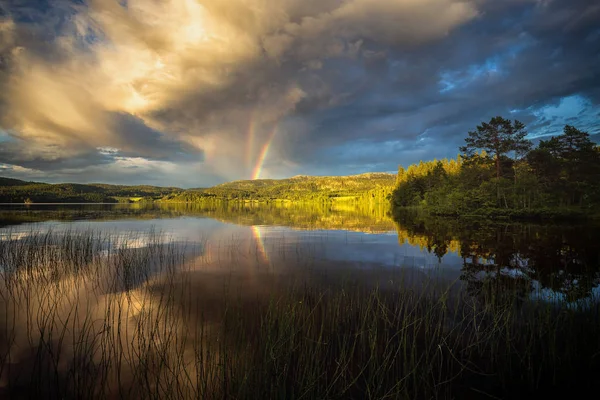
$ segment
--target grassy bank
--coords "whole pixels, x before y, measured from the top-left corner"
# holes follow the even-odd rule
[[[62,235],[36,234],[0,241],[0,324],[0,396],[14,398],[373,398],[511,398],[534,394],[576,393],[598,388],[597,375],[600,370],[600,313],[597,304],[523,300],[517,285],[483,285],[475,297],[460,291],[460,282],[447,286],[430,281],[411,284],[401,278],[378,285],[366,285],[361,278],[334,281],[286,279],[260,274],[256,292],[241,292],[231,282],[231,274],[203,271],[205,257],[201,249],[183,251],[176,244],[163,241],[159,234],[145,237],[143,247],[118,237],[89,232]]]

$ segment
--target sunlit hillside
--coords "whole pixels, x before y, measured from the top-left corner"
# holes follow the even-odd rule
[[[207,189],[199,190],[190,190],[165,197],[163,201],[182,202],[188,202],[203,201],[209,199],[266,200],[316,201],[339,200],[361,200],[376,199],[382,202],[391,193],[394,187],[396,178],[395,174],[383,173],[368,173],[352,176],[296,176],[291,178],[275,180],[271,179],[249,180],[243,180],[226,183]]]

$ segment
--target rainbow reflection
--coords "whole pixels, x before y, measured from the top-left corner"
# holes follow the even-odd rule
[[[259,226],[252,226],[252,231],[258,247],[258,251],[259,251],[263,260],[267,263],[271,262],[270,261],[269,257],[266,251],[260,228]]]

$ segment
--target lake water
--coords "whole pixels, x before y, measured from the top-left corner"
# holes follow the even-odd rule
[[[410,211],[391,218],[384,207],[270,205],[246,204],[181,205],[128,205],[8,205],[0,207],[0,381],[0,398],[230,398],[229,393],[247,393],[238,398],[293,398],[277,390],[309,376],[319,380],[305,386],[320,389],[341,380],[339,391],[346,394],[348,382],[357,382],[355,399],[367,397],[361,386],[365,382],[378,391],[384,379],[395,389],[402,370],[412,372],[417,390],[442,387],[456,394],[423,397],[471,397],[475,384],[483,394],[490,378],[506,367],[498,382],[513,382],[513,378],[534,371],[531,382],[539,382],[538,370],[550,364],[548,382],[556,376],[556,368],[566,368],[568,386],[575,379],[594,381],[597,369],[582,355],[597,354],[597,304],[600,281],[600,231],[595,224],[526,224],[433,218]],[[455,378],[476,362],[481,373]],[[277,392],[256,395],[264,386]],[[328,389],[315,398],[329,397]],[[513,398],[500,391],[497,398]],[[411,396],[410,385],[402,398]]]
[[[255,204],[237,205],[134,204],[128,205],[7,205],[0,208],[0,236],[2,240],[23,239],[33,234],[49,232],[59,235],[69,232],[93,231],[111,235],[115,239],[109,244],[113,248],[140,249],[158,241],[174,245],[187,254],[187,261],[206,273],[240,277],[240,282],[260,285],[261,280],[275,275],[294,277],[316,274],[330,280],[338,276],[352,277],[377,284],[389,281],[399,273],[418,282],[434,277],[436,281],[457,284],[475,295],[485,283],[520,285],[523,298],[567,301],[575,303],[591,301],[599,296],[600,228],[595,225],[491,223],[483,221],[459,221],[428,217],[412,213],[402,214],[396,221],[389,216],[385,207],[367,208],[334,206],[312,207]]]

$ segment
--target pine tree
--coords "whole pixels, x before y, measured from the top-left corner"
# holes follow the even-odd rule
[[[498,116],[491,119],[488,123],[484,122],[477,127],[475,131],[470,131],[467,138],[465,139],[466,145],[459,149],[468,157],[474,156],[478,150],[482,150],[494,157],[496,168],[496,178],[500,178],[502,173],[501,168],[501,158],[507,155],[511,152],[515,152],[515,158],[529,150],[531,146],[530,141],[525,138],[527,134],[524,124],[517,120],[511,121]]]

